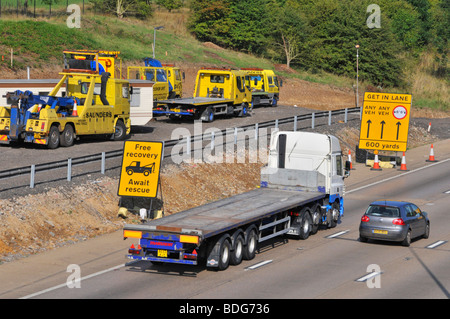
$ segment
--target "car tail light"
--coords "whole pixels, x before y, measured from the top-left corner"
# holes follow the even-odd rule
[[[361,219],[362,222],[369,222],[370,218],[366,215],[363,215]]]
[[[396,218],[398,219],[395,219],[391,222],[395,225],[405,225],[405,223],[403,219],[401,218]]]

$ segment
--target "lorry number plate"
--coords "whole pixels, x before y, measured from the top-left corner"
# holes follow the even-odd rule
[[[157,256],[160,257],[162,257],[167,258],[168,256],[168,251],[166,250],[158,250],[157,252]]]

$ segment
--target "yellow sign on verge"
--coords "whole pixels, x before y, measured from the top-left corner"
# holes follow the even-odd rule
[[[164,142],[125,141],[123,155],[121,171],[118,192],[118,196],[152,197],[157,197],[158,186],[159,182],[159,175],[164,146]]]
[[[412,95],[408,94],[397,94],[383,93],[365,92],[361,119],[361,123],[359,149],[368,149],[384,151],[406,151],[409,126],[409,122],[412,99]]]

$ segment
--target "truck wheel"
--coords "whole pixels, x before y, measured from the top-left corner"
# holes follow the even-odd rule
[[[48,137],[48,143],[47,145],[49,149],[55,149],[59,146],[60,142],[60,134],[59,130],[57,126],[51,126]]]
[[[332,204],[332,206],[329,223],[328,222],[329,228],[333,228],[337,226],[338,221],[340,213],[339,210],[339,204],[335,202],[335,203]]]
[[[316,234],[319,228],[320,221],[321,215],[321,208],[318,204],[313,207],[311,214],[312,223],[311,234]]]
[[[219,270],[224,270],[228,268],[230,260],[230,257],[231,245],[229,241],[230,240],[224,239],[226,240],[223,240],[220,246],[220,251],[218,267]]]
[[[72,126],[73,125],[67,124],[66,125],[60,137],[60,145],[64,147],[69,147],[73,145],[75,140],[74,130]]]
[[[234,249],[231,253],[230,262],[231,265],[239,265],[242,261],[243,257],[244,243],[244,239],[242,235],[238,235],[235,240],[234,243]]]
[[[255,257],[258,240],[257,234],[255,230],[253,229],[248,233],[246,245],[244,247],[243,255],[243,259],[247,260],[251,260]]]
[[[115,130],[113,139],[116,141],[124,140],[126,135],[126,127],[124,123],[120,120],[118,120],[115,127]]]
[[[207,122],[213,122],[214,120],[214,109],[210,107],[206,111],[206,116]]]
[[[309,237],[312,227],[312,221],[310,212],[309,208],[303,208],[298,218],[300,218],[299,231],[299,238],[305,240]]]
[[[246,103],[242,103],[242,108],[239,114],[239,117],[243,117],[247,115],[247,105]]]

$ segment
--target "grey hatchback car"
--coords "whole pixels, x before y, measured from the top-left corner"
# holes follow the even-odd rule
[[[361,242],[365,242],[369,239],[392,241],[396,241],[400,242],[405,246],[409,246],[412,238],[420,237],[428,238],[430,231],[430,222],[427,213],[422,211],[414,204],[409,202],[380,200],[371,203],[368,207],[361,219],[359,230],[359,238]]]

